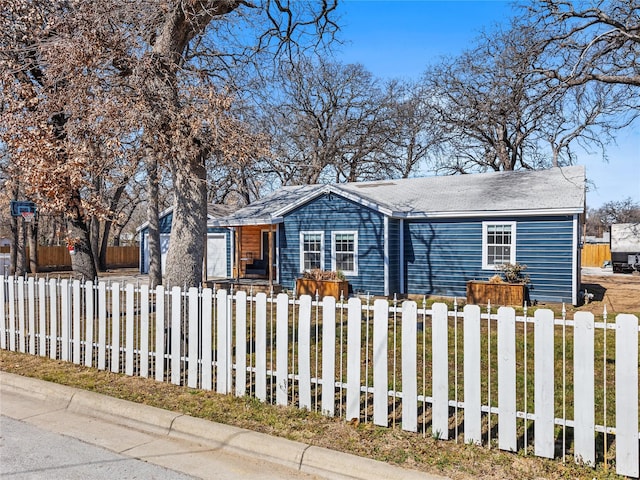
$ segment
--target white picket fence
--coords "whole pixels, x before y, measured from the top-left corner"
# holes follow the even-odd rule
[[[306,409],[436,437],[480,444],[552,458],[572,454],[577,461],[592,465],[615,457],[616,473],[639,478],[638,317],[619,313],[614,322],[595,322],[593,313],[577,312],[572,320],[554,317],[552,310],[537,309],[533,316],[517,316],[512,308],[498,308],[497,313],[472,305],[450,311],[445,303],[419,307],[415,301],[350,298],[345,303],[326,296],[321,302],[304,295],[297,300],[284,294],[273,296],[192,288],[188,289],[141,286],[45,279],[3,277],[0,293],[0,348],[69,361],[86,366],[239,396],[251,395],[262,401]]]

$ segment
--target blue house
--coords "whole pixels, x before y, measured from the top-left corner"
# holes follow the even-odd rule
[[[205,261],[207,278],[226,278],[231,276],[232,272],[231,254],[232,250],[232,233],[230,229],[211,225],[211,222],[220,217],[230,213],[234,210],[224,205],[209,205],[207,215],[207,236]],[[160,213],[159,220],[161,255],[161,266],[163,275],[169,246],[173,215],[173,206]],[[145,222],[136,229],[139,236],[140,247],[139,268],[141,273],[149,273],[149,244],[148,240],[149,222]]]
[[[261,278],[290,289],[301,272],[314,268],[343,271],[354,293],[370,293],[375,295],[418,294],[465,297],[467,280],[486,280],[496,273],[496,267],[504,263],[519,263],[528,265],[530,300],[577,303],[580,278],[580,234],[585,206],[585,171],[581,165],[540,171],[500,172],[328,185],[293,186],[285,187],[262,199],[225,217],[212,220],[209,225],[234,229],[233,251],[234,276]]]

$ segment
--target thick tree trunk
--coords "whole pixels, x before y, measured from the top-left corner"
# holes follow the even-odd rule
[[[202,281],[202,269],[207,218],[206,191],[206,171],[203,163],[199,159],[183,163],[178,160],[172,162],[172,170],[175,188],[174,193],[174,206],[171,237],[165,270],[165,278],[168,286],[197,286]]]
[[[147,179],[147,218],[149,223],[147,241],[148,245],[149,265],[149,284],[153,287],[162,284],[161,255],[161,251],[159,225],[159,189],[158,166],[157,161],[153,153],[149,152],[146,159]]]
[[[67,215],[67,226],[68,240],[71,241],[74,247],[74,253],[71,257],[72,265],[72,269],[76,277],[88,280],[94,280],[97,276],[96,264],[91,245],[89,227],[82,214],[80,208],[80,196],[77,192],[71,199],[70,209]]]

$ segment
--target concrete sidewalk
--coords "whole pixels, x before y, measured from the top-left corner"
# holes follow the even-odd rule
[[[0,371],[0,414],[40,426],[50,426],[54,430],[110,450],[164,466],[170,461],[171,469],[201,478],[209,478],[214,469],[207,465],[207,455],[226,453],[255,462],[267,462],[301,474],[301,478],[350,479],[367,479],[382,478],[390,480],[436,480],[444,478],[402,468],[356,456],[197,418],[57,384],[15,375]],[[170,440],[180,441],[182,463],[172,452],[176,447]],[[196,462],[189,452],[198,457]],[[9,397],[18,400],[9,402]],[[183,450],[192,448],[193,452]]]

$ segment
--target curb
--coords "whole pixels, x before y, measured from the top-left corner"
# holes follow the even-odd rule
[[[0,386],[2,390],[50,402],[58,401],[70,412],[97,418],[145,432],[173,437],[206,445],[215,448],[281,465],[300,472],[336,479],[365,480],[373,478],[384,478],[390,480],[440,480],[446,478],[412,470],[349,454],[244,429],[165,410],[159,408],[115,398],[71,387],[0,371]]]

